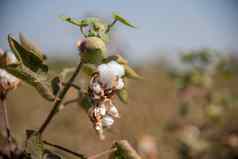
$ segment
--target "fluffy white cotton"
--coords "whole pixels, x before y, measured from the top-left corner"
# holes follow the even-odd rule
[[[101,82],[109,88],[111,88],[113,84],[114,79],[115,81],[115,76],[110,68],[107,64],[102,64],[100,65],[99,65],[97,69],[99,73],[99,77],[100,81]]]
[[[114,119],[110,116],[106,115],[108,116],[104,116],[102,119],[102,126],[105,127],[109,127],[114,123]]]
[[[17,78],[10,74],[6,71],[2,69],[0,69],[0,82],[3,84],[12,83],[18,80]]]
[[[103,84],[107,86],[107,88],[118,87],[117,89],[121,89],[124,85],[124,83],[120,77],[122,77],[125,73],[124,67],[116,62],[114,61],[112,61],[106,64],[102,64],[98,66],[97,71],[99,72],[99,76],[100,80]],[[118,78],[119,78],[119,83],[115,80]]]
[[[8,62],[13,63],[17,63],[17,58],[16,57],[12,52],[8,51],[7,53],[6,51],[7,56],[10,61]]]
[[[110,69],[111,69],[112,73],[116,76],[121,77],[125,74],[125,70],[123,66],[124,65],[118,64],[116,61],[112,61],[107,64]]]
[[[115,88],[119,90],[123,88],[124,86],[124,82],[122,78],[119,78],[117,82],[117,84]]]
[[[99,94],[102,90],[101,85],[97,82],[93,82],[91,85],[92,90],[96,93]]]
[[[120,117],[119,112],[116,107],[117,106],[112,105],[111,107],[110,105],[108,112],[107,113],[113,117],[118,118]]]
[[[102,116],[104,116],[106,113],[106,108],[103,106],[99,107],[96,107],[95,110],[96,114],[98,114]]]

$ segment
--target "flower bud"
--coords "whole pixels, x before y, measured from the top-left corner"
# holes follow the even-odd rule
[[[77,47],[78,47],[80,51],[80,55],[83,61],[83,62],[88,63],[97,64],[101,63],[101,61],[105,58],[106,52],[106,46],[104,42],[104,41],[97,37],[88,37],[77,43]]]

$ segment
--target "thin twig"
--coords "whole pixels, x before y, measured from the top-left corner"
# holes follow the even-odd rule
[[[63,103],[64,106],[74,103],[78,102],[81,98],[82,97],[78,97],[67,101]]]
[[[80,154],[78,153],[68,149],[68,148],[63,147],[59,145],[53,144],[47,141],[43,141],[43,143],[49,146],[52,146],[53,147],[61,150],[71,154],[75,156],[83,159],[87,159],[88,158],[84,156],[86,155]]]
[[[53,118],[58,109],[58,108],[61,104],[63,100],[63,99],[67,93],[72,84],[80,71],[81,67],[83,66],[83,62],[80,62],[78,66],[73,74],[67,83],[64,87],[62,91],[60,93],[58,97],[58,99],[55,103],[52,109],[38,131],[39,134],[42,135],[44,131]]]
[[[108,33],[115,24],[117,22],[116,18],[110,25],[109,24],[105,32],[106,33]]]
[[[86,159],[95,159],[105,155],[109,153],[115,152],[117,149],[118,148],[114,148],[107,150],[97,154],[91,156]]]
[[[9,143],[10,141],[11,143],[11,139],[10,126],[8,116],[7,110],[6,99],[6,93],[1,92],[0,97],[0,108],[1,106],[0,110],[2,118],[3,121],[1,121],[2,123],[3,129],[5,132],[6,137]]]
[[[70,86],[78,90],[82,90],[81,89],[78,85],[72,83],[68,85],[70,85]],[[66,83],[62,83],[64,86],[68,84]]]

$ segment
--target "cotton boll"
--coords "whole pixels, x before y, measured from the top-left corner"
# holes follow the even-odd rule
[[[104,116],[102,119],[102,123],[103,127],[109,127],[114,123],[114,119],[110,116],[106,115],[108,116]]]
[[[119,78],[117,82],[117,84],[115,88],[119,90],[123,88],[124,86],[124,82],[122,78]]]
[[[108,63],[109,68],[110,68],[115,76],[117,76],[121,77],[125,74],[125,70],[123,66],[123,65],[116,63],[118,62],[112,61]]]
[[[99,65],[97,69],[99,73],[100,79],[101,82],[105,85],[111,85],[111,83],[114,77],[114,75],[111,70],[109,66],[106,64],[103,64]]]
[[[117,106],[112,105],[111,107],[110,105],[108,112],[107,113],[113,117],[118,118],[120,117],[119,113],[116,107]]]
[[[19,83],[19,80],[15,77],[10,74],[6,71],[2,69],[0,69],[0,91],[5,91],[10,90],[16,88],[16,87]]]
[[[6,52],[7,57],[9,61],[9,63],[13,64],[11,63],[17,63],[17,58],[16,57],[12,52],[8,51],[9,52]]]
[[[101,93],[102,89],[100,84],[97,82],[93,82],[91,86],[91,87],[94,92],[98,94]]]
[[[104,107],[103,105],[99,107],[96,107],[94,111],[95,111],[95,113],[101,116],[104,116],[106,113],[105,105]]]

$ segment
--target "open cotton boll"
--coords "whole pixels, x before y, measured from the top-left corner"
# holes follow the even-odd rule
[[[17,83],[19,83],[19,80],[14,76],[10,74],[6,71],[2,69],[0,69],[0,91],[6,91],[12,89],[16,87]]]
[[[98,94],[101,93],[102,89],[100,84],[97,82],[93,82],[91,85],[92,90],[96,93]]]
[[[110,127],[114,122],[114,120],[111,116],[107,115],[103,117],[102,120],[102,126],[105,127]]]
[[[108,111],[106,112],[113,117],[118,118],[120,117],[119,113],[116,107],[117,106],[111,105],[113,106],[110,106]]]
[[[8,51],[7,50],[6,54],[9,61],[9,63],[17,63],[17,58],[16,57],[12,52]]]
[[[115,88],[119,90],[123,88],[124,86],[124,82],[122,78],[119,78],[117,82],[117,84]]]
[[[99,72],[99,76],[100,82],[102,82],[105,86],[106,84],[107,88],[111,88],[113,86],[113,82],[115,79],[116,78],[109,66],[106,64],[102,64],[98,66],[97,71]]]
[[[124,65],[119,64],[115,61],[112,61],[107,64],[108,66],[112,71],[115,76],[123,77],[121,76],[125,75],[125,70],[123,66]]]

